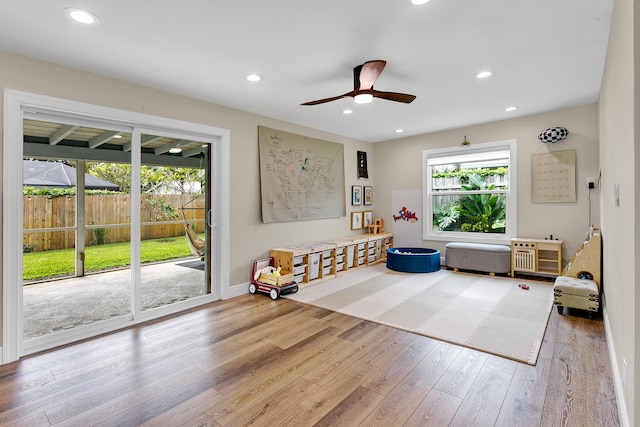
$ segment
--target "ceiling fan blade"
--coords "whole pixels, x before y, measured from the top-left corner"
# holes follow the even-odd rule
[[[373,96],[379,98],[398,102],[407,103],[411,103],[416,97],[415,95],[393,92],[388,92],[373,90],[372,93]]]
[[[306,102],[299,105],[316,105],[320,104],[337,100],[342,98],[355,96],[355,91],[353,91],[338,96],[312,101]]]
[[[354,90],[338,96],[307,102],[300,105],[317,105],[337,100],[341,98],[350,97],[354,97],[361,95],[369,94],[375,97],[388,100],[405,103],[410,103],[417,97],[413,95],[394,92],[389,92],[374,90],[373,85],[382,72],[386,65],[386,60],[372,60],[364,63],[354,68]]]
[[[374,60],[372,61],[368,61],[361,65],[354,68],[354,90],[363,90],[372,89],[374,83],[382,72],[386,64],[386,60]]]

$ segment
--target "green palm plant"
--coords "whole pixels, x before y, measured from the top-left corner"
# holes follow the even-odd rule
[[[460,216],[462,220],[462,227],[463,231],[479,232],[486,233],[504,233],[506,225],[506,207],[503,200],[504,195],[496,194],[472,194],[461,197],[460,202]],[[478,175],[472,173],[469,177],[469,183],[461,186],[464,191],[495,190],[495,184],[487,186],[483,179]]]
[[[436,207],[435,207],[433,215],[434,216],[433,227],[435,231],[450,231],[454,229],[456,224],[458,224],[460,217],[460,206],[457,200],[448,204]]]

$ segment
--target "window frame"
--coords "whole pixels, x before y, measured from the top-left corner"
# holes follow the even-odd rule
[[[506,140],[465,146],[423,150],[423,214],[425,219],[423,223],[423,240],[434,240],[468,242],[510,244],[510,240],[517,236],[517,171],[516,140]],[[506,210],[506,224],[505,233],[487,233],[452,231],[437,231],[433,229],[433,209],[432,198],[434,194],[432,190],[431,168],[430,161],[437,158],[475,155],[475,154],[504,152],[509,151],[508,165],[509,169],[508,189],[499,191],[505,194]],[[497,191],[489,191],[486,193],[494,193]]]

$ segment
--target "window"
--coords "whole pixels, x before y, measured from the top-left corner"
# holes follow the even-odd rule
[[[516,234],[516,204],[514,187],[516,189],[515,140],[444,149],[423,151],[423,206],[426,219],[423,223],[423,239],[428,240],[495,242],[507,243]]]

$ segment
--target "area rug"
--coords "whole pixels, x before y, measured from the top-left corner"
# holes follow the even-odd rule
[[[552,284],[536,281],[458,273],[448,270],[442,270],[432,273],[413,274],[396,272],[388,269],[383,263],[374,266],[353,271],[331,280],[303,288],[297,294],[289,294],[286,298],[456,344],[529,364],[535,366],[553,304]]]

